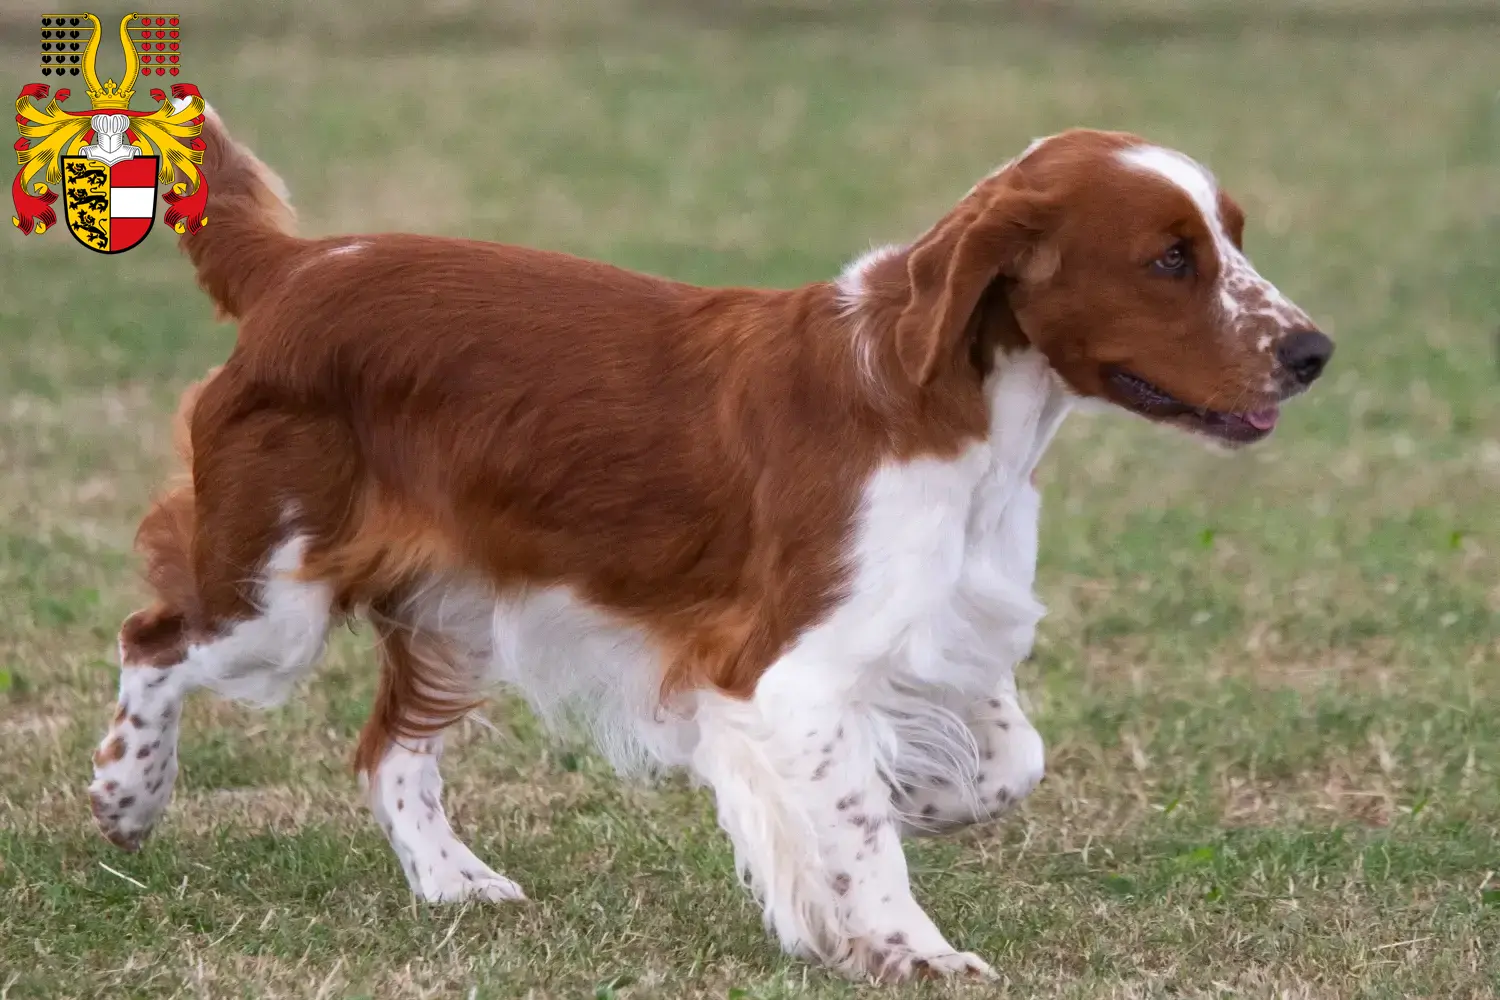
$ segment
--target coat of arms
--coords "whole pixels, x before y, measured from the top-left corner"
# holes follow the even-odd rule
[[[13,223],[24,234],[43,233],[57,223],[53,185],[62,185],[67,228],[84,245],[100,253],[119,253],[141,244],[153,226],[158,185],[166,185],[164,221],[179,233],[195,232],[206,223],[207,183],[201,169],[204,100],[194,84],[171,82],[170,95],[156,87],[149,94],[160,106],[150,113],[129,109],[138,77],[177,77],[182,69],[179,15],[131,13],[120,20],[119,33],[126,62],[122,82],[98,80],[95,67],[101,36],[100,22],[92,13],[41,16],[41,74],[83,77],[91,107],[88,111],[64,111],[71,90],[58,88],[44,109],[32,102],[47,98],[52,88],[44,82],[23,86],[15,106],[21,138],[15,144],[20,169],[12,184]]]

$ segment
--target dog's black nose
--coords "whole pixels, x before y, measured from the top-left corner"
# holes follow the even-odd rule
[[[1309,385],[1320,376],[1333,352],[1335,344],[1326,336],[1317,330],[1298,330],[1284,336],[1276,350],[1276,355],[1281,364],[1292,374],[1301,385]]]

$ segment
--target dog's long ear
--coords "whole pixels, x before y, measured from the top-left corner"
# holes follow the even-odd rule
[[[909,300],[897,322],[895,333],[896,354],[906,375],[919,387],[931,381],[944,358],[955,355],[973,314],[987,288],[998,276],[1018,277],[1036,249],[1045,225],[1046,208],[1040,196],[997,179],[989,191],[977,190],[919,241],[908,257]]]

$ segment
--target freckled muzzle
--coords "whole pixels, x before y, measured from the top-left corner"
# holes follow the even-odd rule
[[[1106,367],[1103,374],[1109,397],[1116,404],[1146,418],[1190,430],[1234,447],[1254,443],[1270,436],[1279,421],[1281,403],[1304,392],[1321,376],[1333,354],[1334,344],[1326,335],[1310,326],[1297,325],[1263,348],[1271,352],[1276,361],[1267,381],[1256,389],[1232,401],[1231,408],[1222,410],[1189,403],[1136,373],[1119,366]]]

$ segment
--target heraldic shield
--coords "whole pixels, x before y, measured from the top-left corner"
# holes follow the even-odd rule
[[[136,156],[109,163],[88,155],[61,157],[67,226],[75,238],[85,246],[100,253],[112,254],[129,250],[147,237],[154,223],[159,158],[155,156]]]

